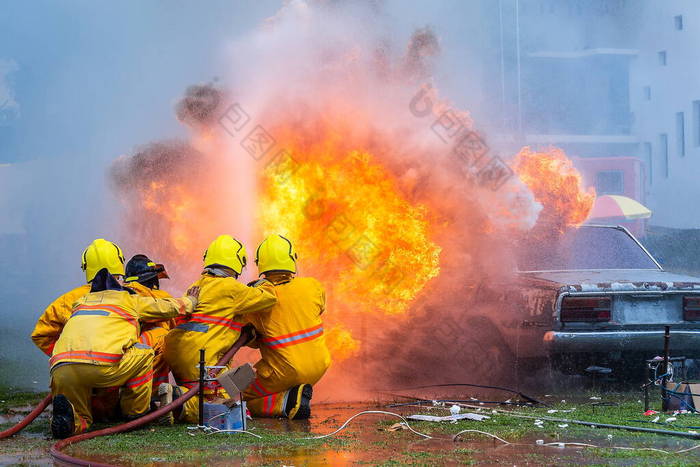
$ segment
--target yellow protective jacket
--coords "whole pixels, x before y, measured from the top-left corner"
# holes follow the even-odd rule
[[[267,276],[275,285],[275,292],[277,296],[277,304],[267,311],[246,315],[244,321],[254,324],[262,359],[256,365],[259,378],[265,379],[271,377],[288,380],[291,385],[303,383],[315,384],[330,366],[331,357],[325,341],[321,316],[325,309],[325,292],[320,282],[313,278],[295,278],[289,275],[282,274]]]
[[[196,366],[199,361],[199,349],[205,349],[207,365],[213,365],[224,354],[239,337],[242,324],[235,316],[247,314],[269,308],[277,302],[272,284],[266,281],[256,287],[248,287],[232,277],[218,277],[204,273],[192,286],[200,286],[199,303],[192,315],[184,320],[178,320],[178,326],[170,331],[166,338],[165,358],[178,382],[191,381],[199,374]]]
[[[36,346],[46,354],[50,356],[65,324],[71,316],[74,302],[83,296],[89,293],[91,288],[90,284],[85,284],[70,291],[64,294],[59,297],[47,307],[37,322],[33,331],[31,337]]]
[[[125,286],[135,291],[139,295],[158,299],[167,298],[173,298],[168,292],[160,289],[152,289],[134,281],[126,283]],[[171,318],[171,319],[159,321],[151,321],[142,323],[141,328],[142,335],[150,331],[161,329],[166,332],[175,327],[175,320]],[[154,342],[142,342],[143,343],[153,347]]]
[[[73,313],[66,323],[54,348],[50,363],[51,367],[65,362],[88,363],[98,365],[114,365],[120,361],[125,351],[137,343],[140,333],[140,321],[159,320],[188,314],[193,311],[193,301],[187,297],[180,298],[154,299],[130,293],[124,290],[104,290],[97,292],[91,292],[77,300],[73,308]]]

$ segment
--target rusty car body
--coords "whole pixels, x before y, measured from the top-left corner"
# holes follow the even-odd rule
[[[547,360],[557,369],[569,374],[581,373],[590,365],[627,369],[640,367],[644,360],[662,354],[664,326],[671,325],[671,351],[674,356],[700,358],[700,278],[667,272],[629,231],[619,226],[585,225],[569,229],[555,241],[529,252],[520,259],[516,280],[500,288],[503,313],[492,313],[488,319],[497,329],[504,348],[520,363],[541,364]]]

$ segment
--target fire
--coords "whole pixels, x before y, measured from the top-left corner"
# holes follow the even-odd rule
[[[593,188],[585,189],[583,183],[581,175],[574,167],[572,162],[561,149],[551,148],[544,152],[533,151],[528,147],[524,147],[517,155],[515,159],[514,168],[519,177],[531,191],[536,199],[543,207],[538,220],[561,230],[567,225],[579,225],[586,220],[595,200],[595,192]]]
[[[355,150],[335,151],[331,144],[322,150],[296,148],[288,153],[291,163],[269,165],[260,180],[259,224],[263,235],[282,232],[296,241],[302,269],[323,280],[333,288],[335,306],[347,307],[356,312],[372,312],[379,310],[387,314],[405,313],[414,299],[430,280],[440,274],[439,257],[441,248],[431,240],[429,214],[426,206],[411,203],[401,195],[396,180],[370,153]]]
[[[178,254],[185,254],[190,252],[193,246],[191,240],[188,218],[196,206],[194,197],[190,195],[184,186],[176,184],[167,188],[164,182],[152,181],[141,195],[142,205],[147,215],[163,216],[170,225],[167,234],[167,241]]]
[[[294,240],[298,251],[301,274],[320,278],[327,289],[329,314],[325,318],[330,324],[326,339],[335,361],[340,361],[355,354],[360,346],[345,322],[362,313],[385,315],[404,314],[431,279],[439,275],[441,247],[431,239],[431,218],[427,206],[409,201],[402,195],[397,179],[371,152],[344,147],[332,138],[339,130],[335,129],[312,143],[301,142],[296,137],[286,141],[283,159],[273,160],[259,176],[259,226],[262,236],[278,232]]]

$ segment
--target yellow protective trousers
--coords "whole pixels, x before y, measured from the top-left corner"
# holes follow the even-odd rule
[[[136,417],[144,414],[149,410],[152,389],[153,363],[154,353],[152,349],[137,344],[127,350],[119,362],[113,365],[98,365],[87,363],[66,363],[55,366],[51,372],[51,389],[52,395],[62,394],[69,400],[73,407],[75,424],[74,434],[84,432],[92,425],[93,417],[90,406],[90,401],[93,388],[121,387],[119,399],[122,415],[129,417]]]
[[[316,384],[326,372],[327,364],[314,372],[307,372],[301,374],[291,367],[283,368],[279,365],[275,369],[264,360],[261,360],[254,365],[256,370],[257,376],[255,380],[247,390],[243,393],[243,397],[252,416],[263,417],[287,417],[285,410],[290,389],[300,384]]]

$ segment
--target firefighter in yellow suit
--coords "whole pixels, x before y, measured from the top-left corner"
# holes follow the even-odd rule
[[[146,255],[137,254],[126,263],[124,284],[140,295],[155,298],[172,298],[168,292],[160,289],[160,279],[169,278],[164,265],[153,262]],[[165,336],[176,325],[173,319],[142,323],[139,342],[153,348],[155,356],[153,365],[154,369],[153,388],[156,389],[162,383],[167,383],[169,370],[164,358]]]
[[[325,309],[325,294],[322,285],[315,279],[308,277],[295,277],[297,255],[290,240],[277,234],[267,237],[256,250],[256,262],[260,274],[273,283],[278,303],[266,311],[245,315],[244,320],[253,324],[257,335],[256,343],[260,349],[262,359],[255,364],[257,378],[243,395],[253,416],[268,417],[286,417],[290,419],[307,419],[310,415],[310,402],[312,395],[312,385],[318,382],[330,365],[331,357],[325,341],[321,316]]]
[[[124,259],[118,245],[98,238],[83,252],[83,268],[91,288],[90,292],[75,302],[72,314],[66,323],[54,347],[50,361],[53,412],[51,422],[52,435],[57,438],[64,438],[87,430],[92,422],[90,400],[93,388],[121,386],[120,403],[123,415],[130,419],[143,415],[149,408],[152,388],[151,383],[153,372],[153,350],[149,347],[139,343],[140,321],[159,320],[190,314],[197,303],[197,288],[192,289],[189,296],[181,298],[155,299],[140,296],[120,285],[114,275],[124,275]],[[91,269],[92,264],[107,265],[99,270]]]
[[[199,349],[205,349],[206,365],[213,366],[239,338],[242,324],[236,315],[244,315],[269,308],[276,303],[273,285],[267,281],[262,281],[255,287],[246,286],[237,280],[247,262],[245,248],[241,243],[229,235],[221,235],[210,244],[204,255],[204,270],[200,278],[191,286],[200,288],[199,303],[192,315],[178,324],[166,337],[165,358],[179,386],[175,392],[186,391],[198,382]],[[183,407],[181,413],[176,415],[179,421],[194,423],[198,422],[198,398],[193,396]],[[228,397],[216,383],[208,383],[204,389],[205,399],[211,399],[217,396]]]

